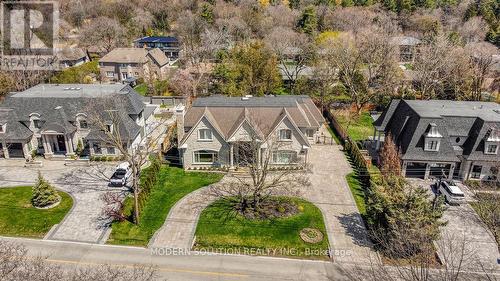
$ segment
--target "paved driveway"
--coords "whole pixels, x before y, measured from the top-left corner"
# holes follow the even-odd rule
[[[313,167],[313,172],[310,177],[312,185],[309,189],[302,192],[301,196],[315,204],[322,211],[334,260],[341,262],[360,263],[366,263],[370,258],[375,259],[375,255],[371,248],[365,227],[344,176],[352,171],[339,145],[326,146],[314,146],[310,149],[308,157]],[[202,188],[182,198],[171,210],[163,226],[157,232],[149,243],[150,248],[160,247],[190,249],[192,245],[197,222],[202,209],[214,200],[206,197]]]
[[[441,234],[442,238],[435,242],[439,252],[442,256],[452,250],[457,252],[463,248],[466,258],[463,267],[473,270],[478,270],[479,266],[487,269],[500,270],[500,266],[497,262],[500,256],[496,242],[492,234],[480,219],[469,203],[475,201],[473,197],[473,192],[461,183],[459,186],[465,194],[465,200],[468,202],[458,206],[454,205],[452,206],[448,205],[443,215],[442,220],[448,223],[442,229]],[[414,185],[430,190],[431,197],[437,190],[433,187],[434,181],[430,180],[410,179],[409,182]],[[453,245],[448,241],[454,241]]]
[[[69,193],[73,198],[74,202],[73,206],[61,223],[57,225],[48,233],[44,239],[86,242],[95,243],[105,243],[109,221],[101,218],[101,211],[104,205],[99,196],[110,189],[107,185],[107,180],[111,174],[114,166],[108,163],[93,166],[77,167],[65,166],[63,161],[44,161],[43,168],[27,168],[23,167],[23,161],[13,160],[0,160],[0,187],[26,185],[33,185],[36,180],[39,169],[43,176],[52,184],[57,188]],[[117,192],[119,192],[119,189],[111,189]]]

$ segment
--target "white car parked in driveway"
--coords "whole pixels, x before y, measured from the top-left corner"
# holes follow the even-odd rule
[[[125,186],[127,182],[130,177],[132,172],[130,168],[130,164],[127,162],[123,162],[118,165],[115,171],[110,179],[110,184],[113,186]]]
[[[442,180],[438,189],[438,193],[444,195],[445,197],[446,202],[450,204],[460,204],[464,202],[465,200],[463,191],[452,181]]]

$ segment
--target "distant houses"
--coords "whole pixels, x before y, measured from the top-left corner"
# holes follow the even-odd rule
[[[83,49],[79,48],[67,47],[69,48],[64,48],[57,50],[56,55],[60,68],[63,69],[70,67],[78,66],[90,61],[90,59],[86,52]]]
[[[181,51],[180,43],[176,37],[168,36],[149,36],[143,37],[138,39],[134,41],[134,46],[137,48],[145,48],[149,50],[156,48],[158,48],[165,53],[165,54],[169,59],[174,60],[178,59]]]
[[[143,48],[116,48],[100,59],[99,64],[102,81],[127,81],[131,78],[141,78],[164,79],[170,62],[169,58],[159,49],[155,48],[150,50]]]
[[[390,43],[399,47],[397,48],[400,63],[413,63],[418,55],[418,47],[422,44],[421,40],[414,37],[408,36],[397,36],[391,38]]]

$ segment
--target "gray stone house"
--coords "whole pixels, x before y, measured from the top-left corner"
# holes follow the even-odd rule
[[[8,95],[0,106],[0,158],[27,158],[34,152],[48,158],[61,158],[74,155],[80,142],[82,150],[82,156],[118,156],[120,151],[105,142],[105,135],[101,127],[93,126],[90,119],[97,114],[103,115],[99,119],[109,123],[109,130],[118,130],[124,144],[129,148],[140,144],[144,131],[145,122],[144,118],[145,105],[142,101],[141,96],[128,85],[118,84],[101,85],[93,84],[41,84],[21,92],[13,93]],[[107,110],[114,110],[119,113],[111,121]]]
[[[500,143],[500,105],[492,102],[457,101],[439,100],[393,100],[388,107],[374,123],[375,129],[375,134],[388,136],[390,132],[395,143],[400,149],[403,171],[406,177],[426,178],[443,176],[463,180],[473,179],[484,180],[497,179],[500,163],[499,149]]]
[[[310,98],[306,96],[229,97],[221,96],[212,96],[196,99],[186,113],[182,108],[177,108],[179,147],[184,168],[215,166],[220,166],[232,168],[245,165],[242,160],[242,143],[253,141],[259,143],[257,155],[251,156],[260,163],[266,149],[273,147],[271,165],[298,165],[307,161],[307,152],[324,121],[323,116]],[[269,145],[271,138],[280,145]]]
[[[157,48],[148,50],[144,48],[116,48],[104,56],[99,61],[99,65],[101,77],[105,81],[123,81],[129,78],[141,78],[164,79],[170,60],[161,50]]]

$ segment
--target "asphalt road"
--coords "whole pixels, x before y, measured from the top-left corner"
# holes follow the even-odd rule
[[[156,265],[159,277],[163,280],[249,280],[347,280],[342,277],[340,265],[326,261],[314,261],[238,255],[201,255],[201,253],[192,252],[188,255],[182,253],[163,255],[164,249],[158,250],[156,254],[149,249],[133,247],[127,247],[70,242],[1,237],[0,240],[15,241],[25,245],[30,256],[44,256],[50,262],[69,268],[76,266],[90,266],[102,264],[130,267],[135,264]]]

